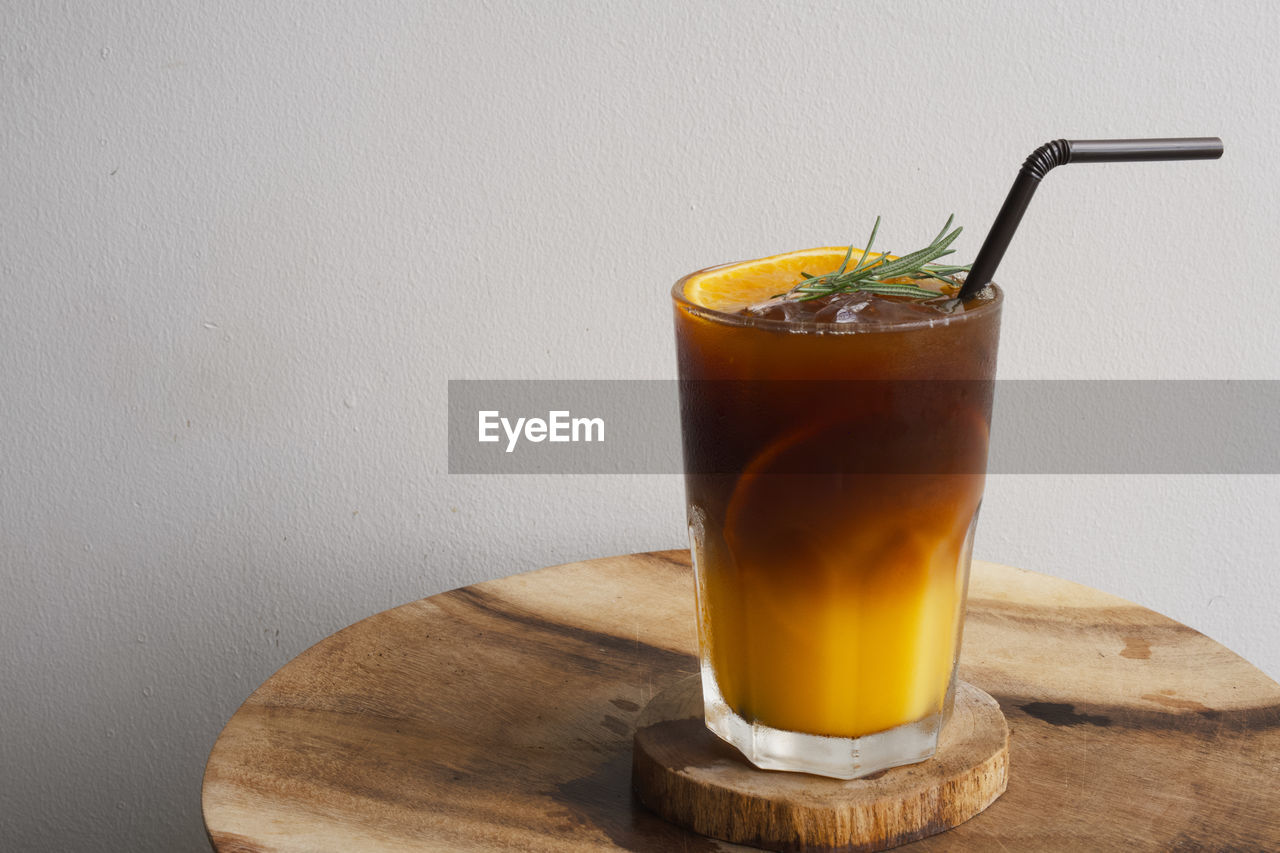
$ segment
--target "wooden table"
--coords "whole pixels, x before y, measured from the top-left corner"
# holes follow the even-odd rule
[[[379,613],[327,638],[294,659],[255,691],[226,725],[210,755],[203,784],[203,811],[209,838],[217,851],[563,850],[742,850],[670,827],[634,801],[629,790],[632,723],[649,698],[672,682],[696,672],[693,586],[687,550],[606,558],[549,568],[452,591]],[[1159,614],[1090,588],[1017,569],[975,561],[960,674],[998,699],[1011,729],[1009,791],[989,809],[956,829],[903,848],[915,850],[1280,850],[1280,686],[1221,645]]]

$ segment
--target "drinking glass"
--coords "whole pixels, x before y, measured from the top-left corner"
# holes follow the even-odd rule
[[[871,322],[816,323],[721,312],[696,305],[684,293],[691,274],[673,287],[690,541],[695,571],[701,670],[707,726],[757,766],[848,779],[932,757],[954,694],[973,536],[983,490],[1002,296],[995,284],[950,312]]]

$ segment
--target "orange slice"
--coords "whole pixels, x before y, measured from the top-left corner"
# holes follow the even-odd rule
[[[739,559],[794,549],[802,538],[810,552],[827,553],[835,565],[864,549],[867,542],[907,528],[913,537],[944,539],[967,526],[981,494],[988,442],[988,422],[977,406],[955,405],[944,423],[911,425],[912,415],[893,415],[869,400],[861,411],[804,424],[776,439],[751,460],[740,475],[727,505],[724,530],[726,540]],[[778,530],[794,532],[788,543]],[[921,431],[938,433],[930,437],[919,435]]]
[[[838,270],[848,251],[848,246],[806,249],[759,259],[723,265],[692,274],[686,279],[683,292],[686,299],[698,306],[720,311],[733,312],[764,301],[777,294],[783,293],[802,281],[801,272],[818,275]],[[863,249],[854,247],[847,266],[852,269],[862,256]],[[868,262],[883,258],[895,261],[896,256],[872,252],[867,257]]]

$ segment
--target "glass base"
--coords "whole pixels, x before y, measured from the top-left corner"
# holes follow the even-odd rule
[[[800,772],[846,780],[854,779],[889,768],[927,760],[934,755],[944,715],[939,713],[903,726],[854,738],[832,737],[787,731],[748,721],[731,709],[723,698],[710,666],[701,668],[706,726],[716,735],[737,749],[753,764],[761,769]]]

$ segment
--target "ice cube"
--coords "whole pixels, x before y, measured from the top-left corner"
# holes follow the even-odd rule
[[[799,322],[809,317],[811,312],[806,308],[807,303],[800,302],[783,296],[778,296],[748,307],[742,312],[751,316],[763,319]]]
[[[875,313],[873,295],[865,292],[855,292],[835,295],[827,299],[814,318],[818,323],[845,323],[858,322]]]

